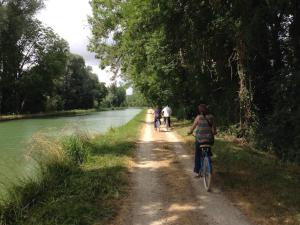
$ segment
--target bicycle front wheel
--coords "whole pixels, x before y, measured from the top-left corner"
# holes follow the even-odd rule
[[[203,174],[204,186],[207,191],[210,191],[211,181],[211,170],[209,161],[208,157],[204,157],[203,162]]]

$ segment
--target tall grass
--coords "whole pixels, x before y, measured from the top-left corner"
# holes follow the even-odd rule
[[[91,147],[91,141],[87,134],[81,133],[78,134],[74,134],[67,138],[63,140],[62,144],[63,152],[64,152],[71,163],[75,163],[76,165],[80,165],[85,161],[87,160],[88,154]]]
[[[36,166],[36,170],[34,176],[21,179],[18,183],[8,186],[7,189],[6,195],[3,199],[0,206],[0,220],[2,225],[20,224],[29,217],[29,213],[31,208],[35,207],[47,192],[63,182],[66,177],[79,171],[79,167],[86,157],[87,152],[85,148],[87,137],[82,134],[77,134],[66,137],[60,140],[48,137],[39,134],[34,136],[30,144],[30,149],[28,156],[32,158]]]
[[[128,175],[127,170],[129,161],[139,133],[139,129],[144,112],[142,112],[127,124],[119,128],[112,129],[106,134],[92,138],[83,133],[79,133],[60,139],[53,138],[42,135],[36,135],[31,141],[29,154],[36,163],[38,173],[32,178],[25,178],[20,182],[9,187],[6,198],[0,204],[0,225],[79,225],[104,224],[115,215],[119,206],[118,202],[126,192],[128,181]]]

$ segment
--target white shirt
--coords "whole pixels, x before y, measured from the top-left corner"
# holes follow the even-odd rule
[[[166,117],[170,117],[172,112],[171,108],[167,106],[161,111],[163,112],[163,116]]]

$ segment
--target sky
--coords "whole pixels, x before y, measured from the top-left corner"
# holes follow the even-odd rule
[[[88,22],[88,15],[92,15],[92,10],[88,0],[45,0],[45,7],[37,14],[37,18],[42,21],[44,25],[51,27],[57,34],[69,42],[71,52],[78,54],[84,57],[86,64],[92,67],[94,72],[98,77],[101,82],[104,82],[108,85],[113,82],[110,79],[112,75],[111,71],[105,70],[101,70],[98,65],[99,65],[99,61],[95,59],[95,55],[87,50],[87,46],[91,35],[90,28]],[[127,94],[131,94],[132,90],[127,90]]]

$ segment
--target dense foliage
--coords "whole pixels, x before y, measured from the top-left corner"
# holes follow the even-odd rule
[[[46,28],[35,18],[35,14],[43,5],[43,0],[28,0],[24,1],[16,0],[0,0],[0,114],[16,113],[39,112],[81,108],[91,108],[98,105],[101,100],[105,97],[107,91],[103,83],[99,83],[96,75],[91,72],[91,68],[86,67],[84,60],[81,56],[76,56],[70,53],[68,43],[53,32],[51,28]]]
[[[101,103],[101,107],[109,108],[112,107],[121,107],[125,106],[126,102],[126,90],[124,86],[117,86],[117,85],[113,83],[112,85],[107,88],[108,92],[108,93]]]
[[[127,95],[126,98],[126,105],[130,107],[144,107],[148,106],[147,100],[146,99],[138,90],[134,90],[132,94],[131,95]]]
[[[91,67],[86,67],[84,60],[81,56],[75,55],[70,55],[69,60],[67,65],[67,69],[62,81],[61,90],[62,91],[61,95],[64,101],[64,109],[84,108],[86,109],[94,107],[99,105],[102,100],[104,99],[107,94],[107,89],[103,83],[99,83],[98,80],[97,75],[92,73]]]
[[[249,138],[255,138],[257,142],[266,148],[273,148],[280,158],[300,162],[300,110],[299,105],[300,63],[300,2],[296,0],[201,0],[94,0],[91,2],[93,9],[93,15],[90,19],[93,31],[93,36],[89,48],[95,51],[103,67],[110,66],[116,70],[121,69],[123,77],[130,80],[139,91],[153,104],[170,104],[181,116],[192,117],[197,104],[201,101],[207,102],[218,119],[219,124],[226,126],[237,124],[238,130],[237,135]]]

